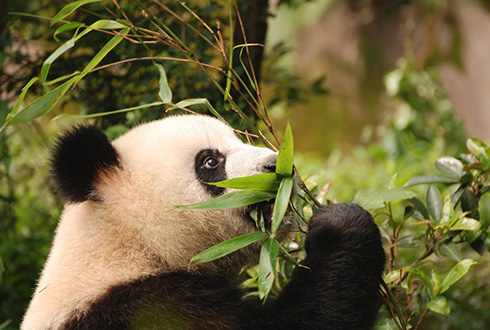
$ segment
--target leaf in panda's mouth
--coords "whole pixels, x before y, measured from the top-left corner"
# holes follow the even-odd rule
[[[251,205],[270,200],[275,199],[275,192],[265,191],[244,190],[242,191],[236,191],[208,200],[199,203],[186,205],[179,205],[173,206],[177,208],[188,209],[224,209],[235,208],[244,206]]]

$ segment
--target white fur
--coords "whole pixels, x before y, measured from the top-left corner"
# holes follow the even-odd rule
[[[128,282],[152,274],[180,270],[204,272],[225,271],[222,267],[233,267],[242,262],[246,254],[205,265],[197,269],[188,269],[189,259],[199,252],[226,239],[256,230],[253,224],[244,218],[244,211],[236,209],[214,210],[185,210],[173,208],[173,205],[201,202],[211,197],[196,177],[194,169],[194,157],[202,149],[216,149],[226,156],[226,170],[228,178],[240,177],[261,173],[267,159],[273,155],[273,151],[244,144],[236,137],[232,129],[217,119],[204,116],[185,115],[172,117],[138,126],[112,143],[119,154],[122,168],[106,173],[97,185],[97,194],[102,197],[103,202],[88,201],[78,204],[67,205],[62,215],[50,254],[23,322],[22,329],[56,329],[77,311],[84,311],[110,286]]]

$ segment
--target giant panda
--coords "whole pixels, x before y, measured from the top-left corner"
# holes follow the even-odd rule
[[[92,126],[79,126],[61,136],[54,149],[52,163],[53,180],[65,205],[49,256],[22,324],[23,330],[113,329],[370,329],[380,306],[379,288],[385,259],[378,229],[369,213],[355,204],[333,204],[316,209],[310,221],[305,246],[307,256],[277,300],[268,304],[242,299],[244,294],[235,280],[237,271],[257,256],[258,244],[236,252],[224,258],[196,267],[189,267],[189,261],[194,255],[224,240],[258,230],[245,208],[210,210],[183,210],[171,206],[199,202],[224,194],[229,191],[205,183],[275,171],[277,154],[268,149],[242,143],[229,126],[215,118],[199,115],[172,116],[136,127],[111,143],[102,131]]]

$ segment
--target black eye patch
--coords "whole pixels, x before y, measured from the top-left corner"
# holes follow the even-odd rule
[[[227,176],[226,177],[225,165],[226,157],[217,150],[211,149],[205,149],[200,151],[199,151],[195,157],[195,172],[197,177],[201,182],[207,191],[216,196],[220,195],[224,192],[224,188],[222,188],[211,185],[206,184],[206,182],[216,182],[226,180]]]

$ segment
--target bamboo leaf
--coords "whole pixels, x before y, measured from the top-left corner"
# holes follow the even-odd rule
[[[82,119],[93,118],[111,115],[114,114],[123,113],[140,109],[143,109],[158,106],[162,106],[165,104],[162,102],[155,102],[153,103],[145,104],[138,106],[121,109],[106,112],[96,113],[85,115],[75,115],[61,114],[52,119],[54,120],[53,121],[61,118],[78,119]]]
[[[177,205],[173,207],[179,208],[186,209],[223,209],[234,208],[253,204],[273,199],[275,196],[275,194],[271,192],[265,191],[244,190],[242,191],[236,191],[202,202],[194,204],[186,205]]]
[[[60,101],[62,97],[67,91],[75,82],[78,76],[76,76],[71,79],[67,81],[63,84],[45,94],[33,102],[20,111],[14,114],[9,114],[5,123],[4,127],[19,123],[27,122],[39,117],[51,111],[54,106]]]
[[[240,189],[247,190],[255,190],[276,191],[278,190],[281,182],[281,177],[276,173],[265,173],[246,177],[235,178],[226,180],[225,181],[206,183],[208,184],[224,188]]]
[[[276,168],[276,173],[282,175],[286,177],[292,177],[294,151],[293,138],[292,131],[290,125],[288,124],[285,131],[279,150]]]
[[[260,299],[266,299],[271,289],[274,282],[275,274],[275,268],[279,251],[279,244],[273,237],[268,237],[262,245],[260,256],[260,258],[258,284],[259,295]]]
[[[25,97],[27,92],[29,89],[38,79],[39,78],[35,77],[31,79],[30,79],[28,83],[22,88],[22,91],[13,108],[11,112],[12,115],[15,115],[17,112]]]
[[[273,218],[271,228],[271,232],[273,236],[279,227],[281,223],[288,206],[292,190],[293,184],[293,177],[286,177],[282,179],[279,189],[277,193],[273,211]]]
[[[267,234],[260,232],[253,232],[230,239],[226,241],[220,243],[206,250],[201,252],[195,256],[190,260],[190,264],[193,266],[212,261],[218,259],[234,252],[267,237]]]
[[[53,17],[51,21],[50,26],[52,26],[58,22],[62,20],[69,15],[74,11],[79,8],[79,7],[89,3],[99,2],[102,0],[77,0],[79,1],[72,2],[68,4],[59,11],[58,14]]]
[[[167,112],[171,111],[178,108],[185,108],[189,106],[200,104],[205,105],[212,114],[224,122],[226,122],[224,119],[216,110],[206,98],[198,98],[196,99],[187,99],[180,101],[177,103],[169,107],[166,111]]]
[[[159,88],[160,86],[159,92],[159,96],[162,101],[163,102],[167,104],[171,103],[172,101],[172,92],[168,84],[167,76],[165,70],[163,66],[159,64],[155,64],[155,65],[158,69],[160,73]]]

